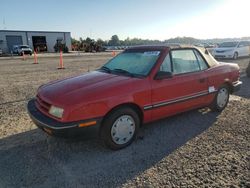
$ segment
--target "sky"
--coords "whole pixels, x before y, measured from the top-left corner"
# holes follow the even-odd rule
[[[243,37],[250,36],[250,0],[75,0],[71,1],[67,0],[44,0],[40,1],[32,0],[27,0],[23,1],[17,0],[0,0],[0,29],[17,30],[66,31],[71,32],[71,36],[77,39],[89,37],[96,39],[100,38],[104,40],[109,40],[111,36],[116,34],[121,39],[131,38],[154,39],[163,40],[175,37],[192,37],[202,39]]]

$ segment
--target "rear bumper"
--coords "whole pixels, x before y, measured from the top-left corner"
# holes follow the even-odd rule
[[[30,117],[39,129],[40,128],[47,133],[51,135],[70,135],[79,133],[83,131],[88,132],[93,132],[97,133],[99,129],[99,127],[101,123],[102,118],[98,118],[85,120],[72,122],[63,123],[49,117],[40,112],[35,105],[35,99],[32,99],[28,102],[27,109]],[[90,122],[93,122],[96,121],[96,124],[89,126],[79,127],[80,124],[82,124]]]
[[[241,81],[236,81],[238,82],[234,82],[233,85],[233,92],[236,92],[240,90],[242,83]]]

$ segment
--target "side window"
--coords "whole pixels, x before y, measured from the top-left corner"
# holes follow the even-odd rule
[[[204,70],[208,68],[208,65],[207,64],[198,51],[194,50],[196,56],[198,60],[200,67],[201,70]]]
[[[170,55],[168,54],[165,58],[163,62],[160,67],[160,71],[169,72],[171,72],[171,64]]]
[[[240,42],[239,45],[239,47],[244,47],[245,46],[244,42]]]
[[[183,49],[185,50],[174,50],[173,49],[172,54],[173,70],[174,74],[186,73],[191,72],[199,71],[200,69],[199,64],[193,51],[194,50],[187,50]]]
[[[250,42],[246,41],[243,42],[244,46],[249,46],[250,44]]]

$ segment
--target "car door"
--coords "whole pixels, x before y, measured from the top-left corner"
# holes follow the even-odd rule
[[[247,56],[247,48],[244,42],[245,41],[241,41],[238,45],[237,49],[239,57],[243,56]]]
[[[248,56],[250,54],[249,51],[249,45],[247,41],[243,41],[244,51],[244,56]]]
[[[250,55],[250,41],[247,41],[248,53],[249,57]]]
[[[206,94],[208,93],[207,82],[207,76],[205,71],[208,67],[204,59],[199,52],[193,49],[177,49],[171,51],[166,57],[161,66],[159,71],[171,71],[173,74],[172,78],[157,80],[156,79],[152,80],[152,105],[147,108],[151,108],[152,112],[152,120],[158,119],[194,108],[201,106],[206,104]]]

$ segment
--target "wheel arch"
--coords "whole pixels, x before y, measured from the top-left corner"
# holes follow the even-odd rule
[[[138,115],[140,119],[140,127],[143,121],[144,116],[143,111],[140,107],[140,106],[134,103],[130,102],[127,103],[123,103],[116,106],[115,106],[106,113],[102,120],[102,122],[114,111],[120,108],[127,107],[128,107],[134,110]]]
[[[236,50],[235,49],[233,56],[236,54],[237,54],[237,58],[239,58],[239,52]]]
[[[230,94],[232,94],[234,89],[232,83],[230,81],[226,80],[223,85],[226,85],[228,87]]]

